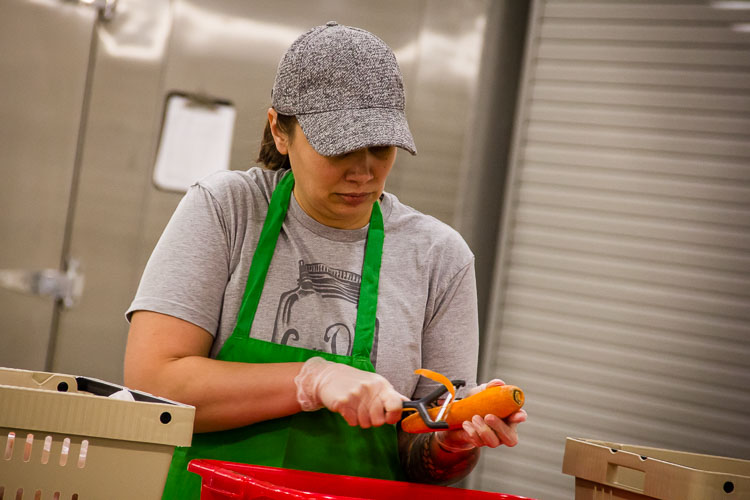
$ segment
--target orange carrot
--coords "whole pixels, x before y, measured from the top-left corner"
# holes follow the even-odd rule
[[[488,414],[493,414],[501,418],[505,418],[521,408],[524,403],[524,394],[520,388],[510,385],[488,387],[482,391],[465,398],[448,404],[447,415],[444,419],[449,425],[449,430],[461,428],[462,423],[476,415],[484,416]],[[410,433],[422,433],[435,431],[435,429],[429,429],[418,414],[412,414],[400,422],[403,430]],[[439,406],[428,410],[431,418],[435,419],[440,411]]]

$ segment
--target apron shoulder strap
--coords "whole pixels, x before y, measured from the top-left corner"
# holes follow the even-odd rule
[[[360,292],[358,301],[354,343],[352,349],[352,356],[369,362],[373,344],[376,321],[380,270],[382,259],[382,251],[384,239],[384,224],[379,202],[373,204],[368,232],[361,278]]]
[[[272,195],[267,215],[263,225],[257,246],[252,259],[244,296],[238,315],[237,322],[232,336],[247,337],[251,329],[260,300],[270,264],[272,260],[282,225],[286,217],[294,184],[294,178],[291,170],[283,176]],[[354,341],[352,348],[352,358],[359,364],[363,364],[373,370],[369,361],[373,345],[377,311],[379,279],[384,239],[384,224],[379,202],[375,202],[372,208],[365,249],[357,311]]]
[[[283,177],[275,189],[270,200],[268,212],[262,228],[258,243],[251,262],[250,271],[245,289],[245,294],[238,315],[237,323],[235,327],[233,335],[243,332],[247,336],[253,323],[255,314],[260,300],[268,270],[274,253],[280,231],[287,212],[294,183],[293,173],[290,169]]]

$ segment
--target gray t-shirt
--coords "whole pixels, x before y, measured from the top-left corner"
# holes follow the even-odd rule
[[[447,225],[400,203],[394,195],[385,193],[381,203],[385,232],[379,287],[377,318],[372,360],[377,372],[387,378],[399,392],[411,398],[423,397],[437,384],[413,373],[416,368],[428,368],[454,379],[465,379],[470,387],[476,384],[478,337],[477,304],[473,254],[458,233]],[[148,310],[170,315],[193,323],[215,336],[210,356],[215,357],[234,329],[252,258],[273,191],[284,172],[253,168],[247,171],[226,171],[213,174],[192,186],[178,206],[148,261],[137,294],[126,314],[128,319],[135,310]],[[367,229],[344,230],[327,227],[307,215],[292,196],[249,336],[271,342],[350,355]]]

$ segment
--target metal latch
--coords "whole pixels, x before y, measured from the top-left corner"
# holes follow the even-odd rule
[[[78,261],[71,259],[68,264],[66,272],[54,269],[32,270],[7,270],[0,269],[0,287],[10,290],[40,296],[49,296],[61,301],[65,308],[72,308],[82,295],[84,283],[84,276],[78,272],[80,266]]]
[[[101,19],[108,21],[112,19],[114,15],[116,7],[117,0],[79,0],[79,3],[87,5],[93,6],[98,9],[99,13]]]

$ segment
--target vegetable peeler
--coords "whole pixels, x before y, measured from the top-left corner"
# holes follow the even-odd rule
[[[433,420],[428,413],[427,405],[433,403],[439,399],[444,393],[448,392],[448,387],[438,387],[431,393],[418,400],[403,402],[403,408],[411,408],[416,409],[426,426],[432,429],[447,429],[450,425],[446,422],[441,420],[447,406],[450,402],[450,395],[446,399],[436,420]],[[452,383],[455,388],[459,388],[465,385],[465,380],[451,380]]]

